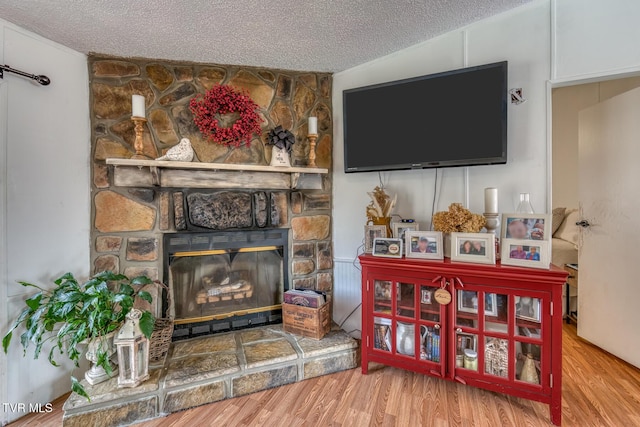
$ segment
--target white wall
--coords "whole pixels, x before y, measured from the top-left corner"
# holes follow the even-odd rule
[[[527,102],[519,106],[511,105],[508,110],[508,165],[468,167],[468,185],[463,168],[441,169],[442,180],[436,211],[445,209],[453,202],[465,203],[468,193],[469,209],[480,214],[483,210],[483,188],[498,187],[500,195],[500,211],[515,211],[519,192],[530,192],[535,209],[546,211],[546,104],[545,83],[550,77],[550,7],[548,2],[537,2],[437,38],[335,75],[333,89],[334,123],[334,239],[336,263],[347,263],[352,261],[362,240],[365,218],[364,209],[368,202],[367,192],[378,184],[378,173],[344,174],[343,158],[342,91],[349,88],[505,60],[509,61],[509,87],[523,87]],[[397,213],[403,216],[416,218],[428,227],[430,222],[435,170],[399,171],[382,173],[389,194],[398,193]],[[352,280],[348,283],[340,282],[342,275],[336,275],[336,301],[342,293],[349,294],[344,288],[359,288],[360,283]],[[360,319],[357,312],[344,327],[348,331],[359,327]],[[348,313],[341,312],[342,307],[335,306],[334,317],[340,322]],[[360,302],[353,299],[351,309]]]
[[[89,167],[90,143],[88,76],[86,56],[30,33],[5,21],[0,20],[0,54],[4,63],[28,72],[47,75],[51,80],[50,86],[41,86],[27,79],[6,73],[0,87],[0,124],[4,124],[0,138],[0,196],[1,215],[4,227],[0,226],[0,258],[4,268],[0,269],[0,305],[0,331],[3,335],[24,304],[24,298],[34,292],[16,284],[17,279],[51,287],[53,279],[68,271],[82,278],[89,273],[90,181]],[[18,335],[14,339],[7,358],[2,354],[0,403],[46,403],[69,390],[70,364],[58,369],[50,365],[45,354],[34,362],[31,352],[23,359]],[[0,412],[0,422],[5,423],[25,414]]]
[[[638,22],[640,15],[640,2],[635,0],[553,0],[552,5],[555,35],[554,44],[554,79],[572,79],[585,76],[620,73],[627,69],[637,68],[640,64],[640,26]]]
[[[640,69],[640,26],[636,25],[640,14],[640,2],[627,0],[540,0],[376,60],[336,74],[333,89],[334,121],[334,231],[336,264],[342,263],[342,274],[335,275],[335,299],[352,294],[360,285],[355,267],[349,267],[362,240],[362,227],[365,221],[364,209],[368,201],[366,192],[378,184],[377,173],[343,174],[342,91],[350,88],[503,60],[509,61],[509,88],[522,87],[527,102],[519,106],[511,105],[508,111],[509,156],[507,165],[468,168],[468,186],[461,169],[445,169],[442,189],[437,210],[445,209],[450,203],[464,201],[468,192],[469,208],[477,213],[483,210],[483,187],[496,186],[500,192],[500,211],[514,210],[519,192],[530,192],[535,210],[541,212],[550,210],[551,185],[550,126],[551,102],[548,83],[553,85],[600,75],[631,73]],[[385,174],[388,191],[399,193],[398,213],[423,220],[429,220],[434,171],[399,171]],[[346,304],[336,305],[333,317],[340,322],[361,301],[351,296],[349,310]],[[347,331],[360,327],[360,313],[356,312],[344,327]],[[344,273],[351,268],[351,274]]]

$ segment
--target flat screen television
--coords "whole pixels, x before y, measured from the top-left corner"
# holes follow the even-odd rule
[[[358,172],[500,164],[507,162],[507,61],[353,89],[343,91],[344,123],[344,155],[345,173]]]

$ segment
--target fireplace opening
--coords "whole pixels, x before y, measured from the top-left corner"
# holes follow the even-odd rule
[[[174,319],[173,339],[177,340],[214,333],[281,322],[282,318],[281,307],[284,291],[288,289],[287,269],[288,229],[267,229],[265,230],[210,232],[168,234],[164,236],[165,274],[169,281],[170,305],[164,304]]]

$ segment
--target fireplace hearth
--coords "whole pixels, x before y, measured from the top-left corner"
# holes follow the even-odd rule
[[[262,229],[246,231],[199,232],[165,234],[164,239],[164,276],[168,278],[170,297],[165,300],[165,308],[174,319],[173,341],[182,339],[281,322],[282,293],[288,289],[288,229]]]

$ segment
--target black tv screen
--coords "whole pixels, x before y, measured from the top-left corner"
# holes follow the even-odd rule
[[[344,150],[345,172],[357,172],[496,164],[504,164],[507,160],[507,62],[499,62],[404,80],[347,90],[343,91],[344,123]]]

